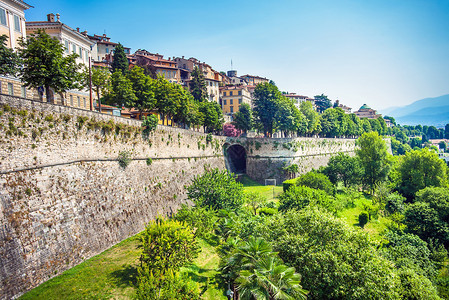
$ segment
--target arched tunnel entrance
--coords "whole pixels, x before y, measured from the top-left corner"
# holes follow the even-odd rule
[[[229,146],[226,150],[226,156],[228,171],[229,171],[236,174],[242,174],[246,173],[246,167],[247,157],[245,148],[241,145],[235,144],[236,145]]]

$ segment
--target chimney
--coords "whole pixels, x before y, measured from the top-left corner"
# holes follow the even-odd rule
[[[184,59],[184,56],[182,56],[182,59]]]
[[[76,28],[77,32],[80,32],[80,28],[78,27]]]
[[[106,34],[104,32],[103,37],[106,37]]]
[[[50,22],[55,22],[55,15],[52,13],[51,13],[47,15],[47,21]]]
[[[60,14],[58,13],[56,14],[57,22],[60,22]]]

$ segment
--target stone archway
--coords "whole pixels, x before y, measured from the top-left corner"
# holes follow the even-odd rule
[[[247,157],[245,148],[242,146],[238,144],[233,144],[235,145],[229,146],[226,150],[226,156],[228,171],[237,174],[246,174]]]

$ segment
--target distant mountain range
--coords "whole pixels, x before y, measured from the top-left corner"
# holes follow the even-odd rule
[[[418,125],[418,124],[431,126],[442,127],[449,123],[449,94],[433,98],[427,98],[413,102],[412,104],[401,107],[392,107],[379,111],[384,115],[395,117],[396,122],[402,125]]]

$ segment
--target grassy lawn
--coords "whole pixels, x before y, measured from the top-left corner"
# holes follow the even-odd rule
[[[102,253],[66,271],[62,274],[42,284],[24,295],[19,299],[129,299],[135,293],[131,282],[135,282],[136,272],[136,268],[141,251],[137,249],[138,243],[136,235],[116,245]]]
[[[364,211],[364,205],[368,205],[373,204],[369,197],[361,193],[353,201],[354,206],[349,207],[338,213],[338,217],[345,221],[348,225],[360,228],[358,217],[361,212]],[[386,228],[386,224],[388,221],[388,219],[381,216],[376,219],[372,218],[365,226],[364,231],[368,232],[371,237],[375,240],[379,241],[382,239],[380,235]],[[345,193],[338,193],[336,198],[342,200],[346,197],[350,197],[352,196]]]
[[[201,239],[199,241],[202,251],[192,265],[181,269],[181,272],[191,278],[191,280],[198,283],[202,294],[202,298],[209,300],[218,299],[218,300],[222,299],[226,300],[225,291],[225,287],[216,279],[219,257],[215,251],[215,247],[218,242],[213,240],[207,241]]]
[[[20,299],[126,299],[132,298],[135,292],[133,286],[136,282],[137,268],[141,251],[137,247],[139,243],[136,235],[116,245],[102,253],[66,271],[62,274],[44,283],[22,296]],[[202,251],[192,266],[180,270],[186,274],[194,281],[198,283],[204,299],[227,299],[224,295],[224,288],[219,285],[215,280],[216,270],[219,259],[216,253],[213,241],[208,242],[200,240]]]
[[[282,189],[282,185],[280,186],[265,186],[249,178],[249,177],[245,175],[241,178],[240,182],[243,184],[245,192],[257,192],[264,196],[268,201],[276,201],[275,198],[283,191]]]

